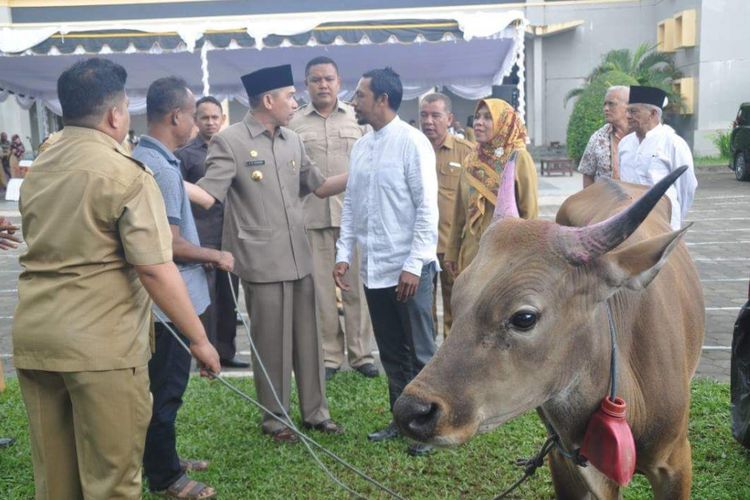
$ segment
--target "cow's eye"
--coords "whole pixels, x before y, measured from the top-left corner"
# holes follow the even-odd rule
[[[538,315],[535,311],[527,310],[523,310],[515,313],[510,319],[510,324],[515,328],[519,330],[525,331],[531,329],[536,323],[538,319]]]

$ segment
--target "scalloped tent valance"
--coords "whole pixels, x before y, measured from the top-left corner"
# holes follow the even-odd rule
[[[499,85],[517,63],[521,78],[519,89],[523,100],[523,14],[517,11],[467,12],[463,10],[446,19],[430,19],[419,13],[409,19],[393,19],[385,12],[376,19],[359,20],[344,13],[318,13],[292,18],[285,16],[260,22],[246,19],[216,20],[151,21],[123,23],[113,27],[104,23],[26,28],[14,27],[0,29],[0,102],[12,92],[26,107],[38,99],[55,113],[61,114],[55,88],[58,74],[76,60],[95,55],[109,58],[125,66],[129,74],[128,89],[133,113],[145,113],[145,92],[150,82],[160,77],[175,74],[186,79],[195,92],[247,102],[238,76],[268,64],[291,63],[298,88],[303,89],[304,65],[313,57],[325,55],[337,61],[341,71],[345,92],[353,90],[360,75],[373,67],[390,65],[401,75],[405,88],[405,99],[414,99],[434,86],[444,86],[463,98],[476,99],[489,95],[493,84]],[[335,21],[317,22],[329,18]]]

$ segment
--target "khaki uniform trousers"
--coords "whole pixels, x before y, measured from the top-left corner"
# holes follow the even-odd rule
[[[444,262],[444,258],[445,254],[437,254],[441,270],[436,276],[436,282],[439,276],[443,307],[443,328],[444,339],[448,337],[452,324],[451,298],[454,279],[445,267]],[[433,315],[436,336],[438,331],[437,302],[436,298],[437,294],[437,283],[435,283],[433,294]]]
[[[347,279],[351,287],[350,291],[341,291],[344,315],[344,328],[342,329],[336,301],[336,286],[333,280],[332,272],[336,262],[336,241],[339,236],[339,228],[308,229],[307,233],[313,255],[315,291],[317,306],[317,319],[318,329],[323,340],[323,350],[325,366],[329,368],[341,368],[347,352],[349,364],[353,369],[375,361],[372,352],[373,332],[363,288],[360,277],[360,260],[356,250],[353,256]]]
[[[277,415],[283,415],[282,409],[274,398],[268,378],[287,413],[289,413],[292,371],[295,375],[302,417],[303,421],[315,425],[330,418],[325,394],[324,371],[321,343],[316,328],[313,276],[309,275],[299,280],[267,283],[242,282],[245,293],[246,305],[251,321],[251,337],[267,374],[267,378],[254,352],[253,355],[254,383],[260,403]],[[281,429],[283,425],[269,415],[263,415],[262,430],[269,434]]]
[[[136,499],[142,496],[142,462],[146,432],[152,412],[147,366],[117,370],[89,372],[57,372],[17,369],[18,378],[29,421],[36,494],[36,500],[117,499]]]

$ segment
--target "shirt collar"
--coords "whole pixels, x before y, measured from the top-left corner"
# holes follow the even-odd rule
[[[652,129],[647,132],[645,137],[643,138],[647,137],[660,134],[664,128],[662,124],[660,123],[659,123]]]
[[[197,135],[197,136],[188,143],[187,147],[203,148],[203,149],[207,148],[208,144],[208,142],[204,140],[200,134]]]
[[[148,147],[156,150],[162,154],[167,161],[173,164],[179,164],[179,159],[168,149],[158,140],[150,136],[146,135],[142,135],[140,141],[139,145],[143,147]]]
[[[311,102],[303,107],[302,112],[305,115],[309,115],[313,113],[320,114],[315,107],[312,102]],[[337,99],[336,105],[335,107],[335,111],[340,112],[346,112],[346,109],[340,99]]]
[[[73,126],[71,125],[66,125],[63,129],[63,134],[68,137],[86,137],[113,147],[115,149],[122,152],[128,156],[130,155],[115,139],[105,133],[93,128]]]
[[[390,122],[379,130],[374,132],[374,137],[379,137],[385,135],[389,133],[389,131],[394,130],[400,126],[398,125],[401,121],[397,114]]]
[[[441,145],[440,148],[445,148],[451,150],[454,148],[454,137],[451,133],[447,133],[446,137],[444,141]]]
[[[255,138],[263,133],[267,132],[266,127],[258,120],[254,116],[251,111],[248,111],[243,120],[250,133],[252,138]],[[276,132],[282,139],[286,139],[284,131],[284,127],[276,127]]]

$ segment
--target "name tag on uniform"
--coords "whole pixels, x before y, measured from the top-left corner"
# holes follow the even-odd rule
[[[265,165],[265,160],[248,160],[246,163],[247,166],[260,166]]]
[[[460,168],[462,167],[461,163],[455,162],[449,162],[448,165],[449,167],[454,168]]]

